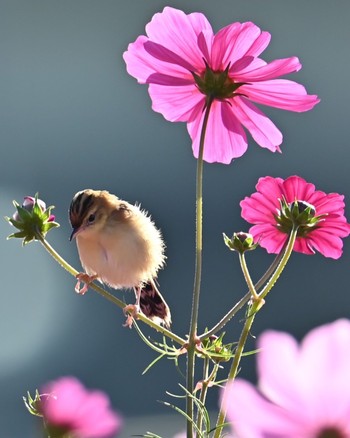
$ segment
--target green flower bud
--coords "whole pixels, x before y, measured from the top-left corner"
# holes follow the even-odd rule
[[[232,343],[228,344],[223,344],[223,338],[225,334],[224,331],[219,337],[215,336],[211,336],[208,338],[203,339],[202,344],[204,349],[206,353],[213,361],[218,363],[221,362],[226,362],[230,360],[233,356]]]
[[[254,240],[252,235],[248,233],[242,232],[236,232],[238,233],[234,233],[231,239],[224,233],[223,234],[224,241],[226,245],[227,246],[228,246],[230,250],[239,252],[241,254],[245,253],[243,252],[254,250],[258,245],[259,244],[254,244]]]
[[[34,198],[29,196],[25,197],[21,207],[15,200],[13,203],[16,208],[16,211],[11,218],[6,217],[4,218],[20,231],[11,234],[8,238],[23,238],[23,246],[33,240],[37,240],[46,235],[50,229],[60,226],[55,220],[55,216],[51,214],[51,210],[55,207],[51,206],[47,208],[45,202],[37,198],[39,197],[37,193]]]

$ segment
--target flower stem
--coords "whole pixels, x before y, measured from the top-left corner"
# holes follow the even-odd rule
[[[290,234],[289,239],[282,258],[279,264],[271,277],[263,289],[259,294],[259,298],[264,298],[270,291],[278,279],[285,267],[293,250],[294,244],[297,236],[298,228],[297,226],[293,226]]]
[[[203,363],[203,375],[202,386],[200,394],[200,400],[204,405],[206,396],[207,390],[207,381],[209,373],[209,358],[205,356]],[[203,419],[202,412],[198,410],[197,415],[197,428],[202,431],[202,423]]]
[[[252,326],[258,308],[259,302],[253,302],[253,304],[249,307],[248,312],[243,329],[241,333],[235,354],[228,377],[228,381],[232,381],[235,377],[238,369],[245,345],[247,338]],[[227,394],[225,389],[218,418],[217,420],[214,438],[219,438],[225,421],[227,409],[226,408],[227,403],[226,400]]]
[[[208,331],[199,336],[200,340],[208,338],[216,333],[223,328],[232,317],[250,300],[251,296],[251,292],[249,290],[229,311],[217,324]],[[264,274],[254,286],[255,290],[259,291],[275,270],[279,264],[281,259],[283,256],[283,251],[281,251],[276,257]]]
[[[210,110],[213,100],[212,98],[208,98],[206,103],[200,139],[199,150],[197,162],[196,187],[196,248],[195,269],[192,308],[188,344],[187,367],[187,389],[189,393],[193,394],[194,384],[195,360],[195,355],[196,345],[198,341],[197,336],[198,316],[201,280],[202,268],[202,227],[203,205],[203,155],[204,151],[205,135],[208,123]],[[187,438],[193,438],[193,429],[191,420],[194,420],[194,414],[193,410],[194,406],[193,398],[188,395],[186,403],[186,412],[189,419],[187,422]]]
[[[261,308],[264,302],[263,299],[272,288],[281,274],[287,263],[292,252],[297,235],[297,227],[293,227],[287,245],[283,251],[283,255],[273,274],[259,295],[257,300],[253,300],[247,311],[247,316],[240,337],[228,377],[228,381],[232,381],[235,379],[246,342],[256,315]],[[217,420],[214,438],[219,438],[222,431],[224,422],[225,422],[227,410],[227,393],[225,389],[224,392],[221,404],[219,415]],[[252,281],[248,281],[248,287],[252,285]],[[250,278],[248,270],[244,273]],[[254,298],[254,293],[250,289],[250,293]]]
[[[41,234],[36,236],[36,237],[51,256],[67,271],[73,276],[75,277],[80,273],[63,259]],[[141,313],[136,317],[140,320],[174,341],[182,346],[187,342],[185,340],[163,327],[151,320]],[[88,286],[94,290],[98,293],[103,297],[108,300],[122,309],[127,305],[112,294],[108,292],[96,283],[92,283]]]
[[[257,300],[260,298],[259,297],[256,291],[250,275],[248,269],[246,262],[244,253],[239,253],[240,264],[244,277],[249,289],[251,296],[253,300]]]
[[[203,406],[205,406],[207,393],[208,393],[208,389],[211,382],[215,382],[216,376],[218,372],[220,366],[219,363],[215,363],[215,364],[212,371],[209,376],[209,358],[205,358],[202,387],[201,393],[199,399]],[[199,410],[197,418],[197,428],[202,431],[203,416],[203,412]]]

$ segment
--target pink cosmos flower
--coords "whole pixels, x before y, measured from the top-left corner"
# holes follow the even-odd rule
[[[350,227],[344,215],[344,196],[334,193],[329,194],[316,190],[314,185],[297,176],[291,176],[285,180],[268,176],[259,179],[256,186],[257,192],[241,201],[242,217],[250,223],[255,224],[249,231],[257,242],[270,253],[279,253],[287,240],[292,227],[291,215],[294,215],[293,220],[299,224],[297,239],[293,249],[304,254],[314,254],[316,250],[325,256],[336,259],[341,256],[343,244],[341,238],[347,237],[350,232]]]
[[[241,379],[227,384],[226,403],[228,418],[238,438],[350,438],[350,325],[350,320],[340,319],[330,324],[324,325],[312,330],[299,345],[295,339],[287,333],[271,331],[267,331],[260,336],[258,342],[259,352],[257,358],[259,382],[257,390],[249,383]]]
[[[230,163],[232,159],[243,155],[247,148],[246,128],[259,145],[272,151],[280,151],[279,146],[282,142],[282,134],[267,116],[250,101],[295,112],[309,111],[320,100],[314,95],[308,95],[304,87],[296,82],[278,78],[289,73],[297,71],[302,67],[297,57],[280,59],[267,63],[258,57],[270,43],[270,34],[262,31],[252,22],[230,24],[214,35],[211,25],[203,14],[199,13],[186,14],[182,11],[166,6],[162,12],[155,14],[151,21],[146,27],[146,35],[139,36],[123,55],[127,66],[127,71],[142,84],[149,84],[149,93],[152,100],[154,110],[161,113],[167,120],[187,122],[188,130],[193,142],[194,156],[198,157],[199,142],[205,107],[209,100],[213,99],[206,136],[204,159],[208,162]]]
[[[57,433],[58,429],[63,434],[68,433],[75,438],[105,438],[114,436],[120,430],[122,423],[121,417],[111,410],[108,398],[105,394],[99,391],[88,391],[75,377],[63,377],[46,385],[43,390],[41,409],[44,419],[49,431],[53,430]]]

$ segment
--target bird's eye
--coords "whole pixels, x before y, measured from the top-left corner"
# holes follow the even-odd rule
[[[88,218],[88,224],[92,224],[95,220],[95,214],[90,214]]]

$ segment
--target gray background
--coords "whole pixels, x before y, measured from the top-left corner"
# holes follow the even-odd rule
[[[159,275],[161,289],[172,309],[174,330],[184,336],[188,330],[194,267],[194,186],[196,166],[185,124],[171,124],[152,111],[146,88],[127,75],[122,55],[128,44],[144,31],[145,24],[168,3],[161,1],[56,0],[0,0],[0,128],[1,143],[0,182],[1,216],[13,214],[11,201],[39,191],[45,202],[56,205],[55,214],[62,227],[50,233],[48,241],[79,270],[79,261],[74,243],[69,243],[68,207],[74,192],[87,187],[108,189],[131,202],[141,202],[162,230],[167,244],[168,265]],[[206,165],[204,171],[204,272],[200,311],[200,330],[213,325],[245,291],[237,259],[223,244],[221,234],[249,228],[240,217],[239,200],[253,192],[258,177],[268,175],[285,177],[298,173],[324,191],[344,193],[349,201],[349,81],[350,5],[348,1],[319,1],[246,0],[190,1],[171,1],[171,6],[205,13],[216,31],[231,22],[251,20],[272,34],[272,43],[262,56],[267,60],[298,55],[304,68],[292,78],[305,85],[310,93],[319,95],[322,101],[312,112],[297,114],[271,109],[265,110],[284,134],[283,154],[274,154],[260,148],[250,139],[248,153],[228,166],[218,164]],[[171,361],[164,360],[142,377],[141,372],[156,355],[144,346],[134,331],[122,327],[124,318],[121,312],[92,291],[82,298],[74,293],[75,281],[54,262],[36,242],[22,249],[19,241],[5,241],[12,229],[1,220],[0,393],[1,437],[35,437],[35,420],[25,411],[21,399],[27,390],[33,391],[46,381],[64,375],[76,375],[88,386],[107,390],[114,404],[126,417],[170,412],[156,400],[169,400],[164,391],[179,392],[177,382],[184,382]],[[350,314],[350,302],[348,288],[350,242],[345,242],[344,256],[338,261],[295,254],[257,319],[253,331],[255,336],[267,328],[290,331],[300,338],[312,327]],[[273,258],[260,249],[248,257],[254,278],[258,278]],[[238,338],[242,315],[227,327],[227,341],[234,341]],[[254,359],[243,359],[242,375],[254,380]],[[136,432],[160,431],[154,419]],[[218,396],[214,390],[209,405],[215,410]]]

